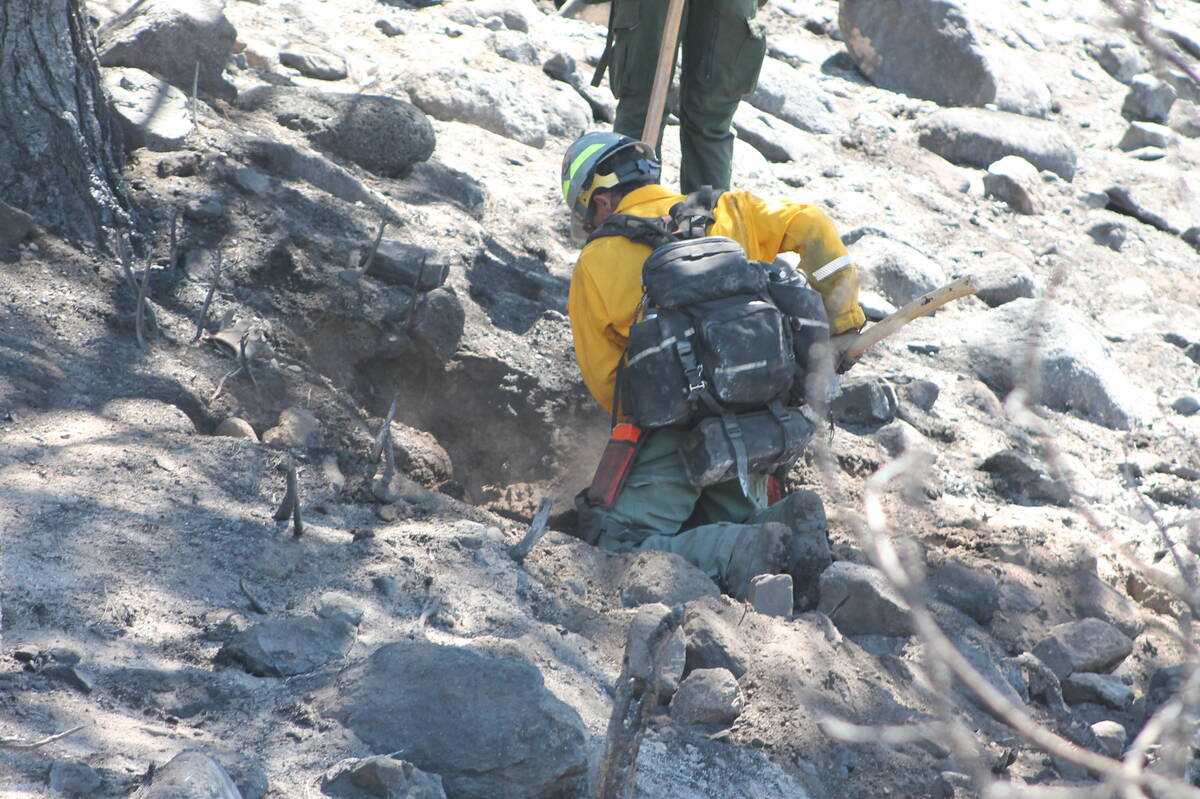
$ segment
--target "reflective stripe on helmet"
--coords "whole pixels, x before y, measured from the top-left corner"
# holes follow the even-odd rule
[[[563,184],[563,190],[564,198],[568,203],[570,202],[569,193],[571,184],[574,179],[577,172],[588,159],[592,155],[606,147],[607,143],[596,143],[584,148],[571,164],[569,168],[567,177]]]

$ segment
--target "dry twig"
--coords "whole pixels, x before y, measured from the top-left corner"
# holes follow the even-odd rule
[[[387,223],[385,219],[381,219],[378,231],[371,248],[361,268],[362,275],[368,274],[382,240]]]
[[[42,739],[30,742],[20,738],[0,736],[0,749],[23,750],[37,749],[48,744],[66,737],[84,728],[87,725],[80,725],[63,732],[48,736]]]
[[[250,591],[245,582],[244,578],[239,578],[239,587],[241,592],[247,599],[250,605],[251,609],[260,614],[266,615],[268,612],[265,607]]]
[[[290,466],[287,473],[286,484],[286,492],[280,506],[272,517],[277,521],[283,521],[291,517],[293,525],[293,537],[300,537],[303,533],[303,522],[301,517],[297,467]]]
[[[215,253],[215,260],[208,290],[197,320],[196,330],[191,342],[193,344],[201,338],[211,302],[215,292],[218,288],[223,264],[223,251],[219,246]]]

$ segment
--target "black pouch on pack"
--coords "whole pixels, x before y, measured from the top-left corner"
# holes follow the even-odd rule
[[[767,302],[741,297],[704,304],[705,312],[696,319],[696,326],[705,346],[699,349],[701,362],[715,398],[724,405],[735,409],[763,406],[787,391],[793,380],[793,365],[786,357],[788,338],[787,323],[778,308]]]
[[[814,426],[797,409],[787,409],[782,418],[768,410],[736,415],[736,421],[745,445],[749,471],[761,473],[770,472],[787,465],[799,456],[814,432]],[[702,488],[737,476],[736,455],[722,419],[718,417],[711,417],[701,421],[690,433],[681,446],[679,451],[689,480],[697,487]]]
[[[642,279],[651,300],[661,308],[677,308],[715,299],[739,295],[761,295],[767,291],[768,278],[762,267],[747,260],[745,250],[736,242],[728,238],[713,236],[670,243],[658,248],[646,260],[643,266]]]
[[[642,427],[653,428],[686,423],[691,417],[693,409],[687,398],[687,380],[679,364],[675,347],[676,339],[671,333],[670,312],[660,312],[632,325],[626,349],[626,360],[621,381],[621,405]],[[690,328],[684,321],[678,327],[685,330]]]

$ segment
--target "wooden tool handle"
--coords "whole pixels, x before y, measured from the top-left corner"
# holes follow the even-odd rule
[[[656,148],[662,121],[671,74],[674,63],[684,0],[670,0],[664,25],[654,80],[647,109],[641,140]]]
[[[950,301],[975,294],[978,289],[972,276],[963,276],[914,300],[860,334],[847,351],[847,357],[853,359],[861,355],[865,350],[894,333],[909,322],[928,314]]]

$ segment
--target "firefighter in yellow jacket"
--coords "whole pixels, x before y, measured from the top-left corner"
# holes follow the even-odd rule
[[[752,475],[748,493],[735,478],[702,489],[690,484],[677,451],[687,431],[668,427],[648,432],[621,490],[610,507],[580,499],[580,522],[586,536],[613,552],[655,549],[676,552],[696,564],[734,596],[743,596],[753,575],[789,571],[789,532],[801,523],[799,503],[784,501],[767,508],[767,475]],[[773,262],[781,252],[798,252],[802,269],[823,299],[834,342],[854,336],[866,320],[858,301],[858,274],[830,218],[815,205],[761,198],[743,190],[722,193],[712,213],[714,219],[708,235],[729,237],[743,246],[750,260]],[[600,405],[612,411],[617,370],[643,297],[642,267],[652,248],[617,235],[592,239],[581,252],[572,277],[568,306],[577,358],[585,384]],[[590,232],[614,212],[639,217],[661,217],[685,197],[659,184],[660,166],[650,146],[615,133],[589,133],[570,145],[563,163],[563,192],[575,220]]]

